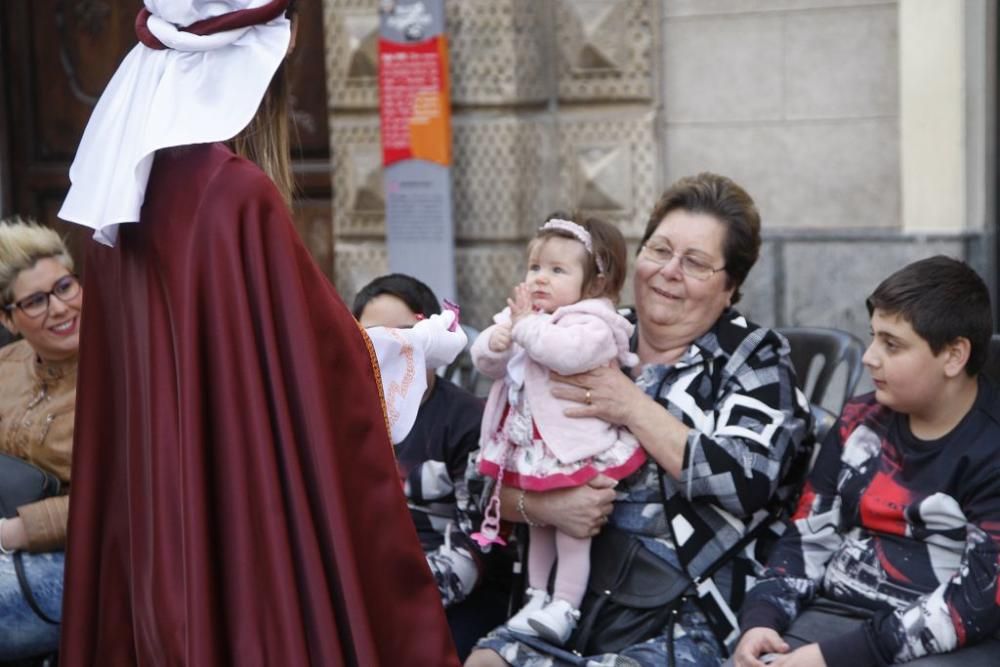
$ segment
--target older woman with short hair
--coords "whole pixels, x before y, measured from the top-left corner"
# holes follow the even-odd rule
[[[0,451],[25,460],[60,478],[64,490],[69,489],[82,288],[73,271],[73,261],[59,235],[51,229],[16,219],[0,222],[0,320],[5,328],[23,339],[0,349]],[[53,652],[58,644],[60,616],[69,496],[59,495],[18,507],[16,517],[0,520],[0,646],[0,662]],[[38,607],[50,620],[45,620],[26,602],[14,565],[14,555],[19,552],[25,575]]]
[[[800,461],[809,420],[806,402],[796,388],[787,342],[774,332],[751,323],[732,307],[740,300],[740,288],[760,253],[760,217],[751,197],[730,179],[707,172],[676,181],[655,206],[642,239],[633,275],[637,321],[633,347],[641,362],[633,369],[604,368],[564,378],[552,393],[580,404],[571,414],[595,417],[630,428],[650,456],[645,466],[613,488],[599,477],[589,488],[522,495],[510,490],[503,499],[504,515],[508,520],[550,524],[578,536],[598,534],[606,521],[632,536],[686,579],[702,580],[700,601],[690,588],[672,620],[625,648],[582,657],[500,628],[481,641],[466,665],[718,665],[725,656],[726,646],[736,636],[735,619],[729,628],[725,610],[714,616],[708,606],[737,609],[757,560],[756,542],[744,538],[753,526],[770,521],[794,490],[788,471]],[[610,564],[594,562],[595,571]]]

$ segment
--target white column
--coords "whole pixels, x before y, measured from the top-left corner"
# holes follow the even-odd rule
[[[963,0],[899,0],[901,177],[903,229],[910,232],[931,231],[959,231],[967,229],[966,92],[964,32],[965,4]]]

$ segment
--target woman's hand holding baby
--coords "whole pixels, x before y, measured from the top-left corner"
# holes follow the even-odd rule
[[[550,377],[554,383],[551,392],[555,397],[581,403],[580,407],[566,409],[565,414],[571,417],[595,417],[613,424],[630,426],[634,423],[636,410],[641,406],[646,395],[627,375],[617,368],[607,367],[600,367],[587,372],[566,376],[551,372]]]

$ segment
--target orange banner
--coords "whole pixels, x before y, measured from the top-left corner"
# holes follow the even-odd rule
[[[383,39],[379,40],[379,74],[380,108],[383,163],[386,166],[405,159],[421,159],[447,166],[451,163],[450,104],[448,74],[447,41],[442,35],[421,42],[404,44]]]

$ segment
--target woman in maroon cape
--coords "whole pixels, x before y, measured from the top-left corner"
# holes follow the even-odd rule
[[[136,24],[141,44],[127,57],[96,108],[71,173],[73,187],[60,216],[97,229],[86,263],[87,298],[84,304],[61,653],[61,665],[457,665],[437,592],[410,522],[396,472],[370,344],[294,232],[282,186],[289,183],[280,61],[289,45],[286,0],[148,0]],[[220,143],[245,127],[245,116],[254,119],[235,143],[277,178]]]

